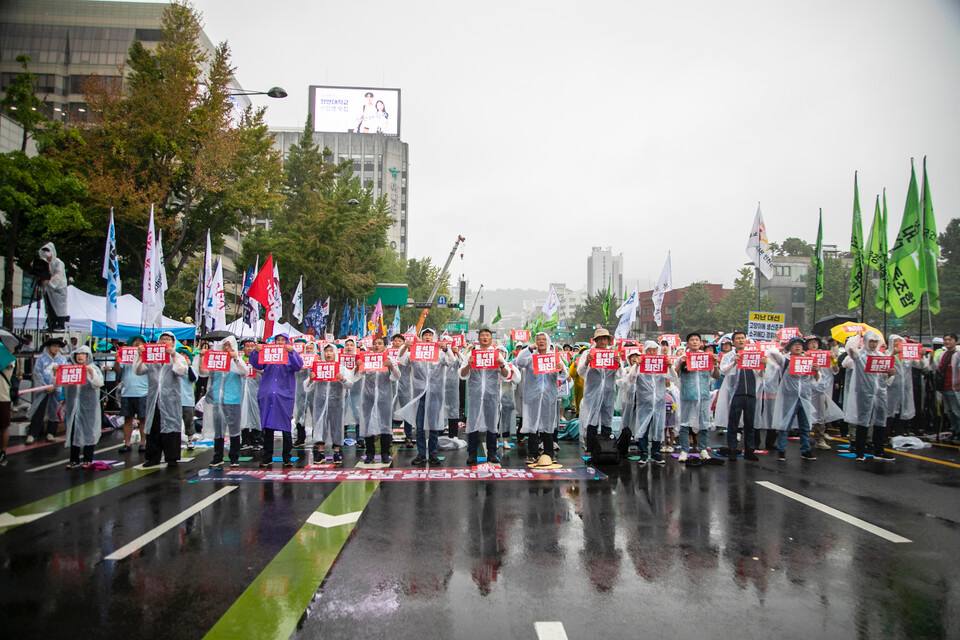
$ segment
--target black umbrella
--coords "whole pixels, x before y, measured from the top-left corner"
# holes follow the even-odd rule
[[[235,334],[229,331],[223,330],[215,330],[204,335],[199,339],[209,341],[216,341],[225,339],[232,336],[235,337]]]
[[[839,313],[823,317],[814,324],[813,333],[819,336],[830,336],[830,331],[833,327],[846,322],[859,322],[858,316],[847,313]]]

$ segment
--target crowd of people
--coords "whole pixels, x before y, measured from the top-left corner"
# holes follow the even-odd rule
[[[190,347],[164,332],[151,344],[141,335],[127,341],[129,356],[123,363],[116,346],[101,342],[94,348],[52,337],[44,342],[32,362],[28,444],[41,439],[54,440],[62,423],[70,453],[69,468],[92,465],[107,410],[122,416],[123,453],[137,445],[146,466],[177,465],[184,442],[189,450],[201,439],[213,440],[212,467],[239,466],[241,454],[258,455],[261,469],[273,464],[276,435],[282,438],[280,462],[290,468],[294,449],[311,450],[313,464],[343,464],[343,447],[354,445],[364,464],[390,465],[394,434],[416,452],[412,465],[441,465],[440,437],[461,447],[464,429],[468,464],[500,464],[502,455],[516,446],[533,468],[557,468],[558,437],[578,439],[588,460],[612,449],[623,458],[634,452],[639,464],[665,465],[665,455],[677,451],[678,462],[703,463],[718,459],[755,461],[767,451],[784,461],[790,432],[799,434],[801,459],[815,461],[817,449],[831,449],[828,425],[850,440],[856,460],[893,461],[886,449],[889,436],[925,434],[941,415],[954,440],[960,440],[960,366],[955,335],[948,334],[931,349],[904,349],[906,338],[869,331],[839,342],[800,335],[781,342],[761,342],[738,330],[710,342],[693,332],[678,344],[670,340],[616,340],[599,327],[588,344],[555,346],[547,333],[537,333],[529,343],[497,343],[491,330],[481,328],[473,343],[426,328],[415,334],[330,340],[280,334],[266,341],[228,337]],[[0,351],[0,422],[5,462],[15,359]],[[83,375],[65,383],[56,375],[59,367],[83,368]],[[710,441],[713,430],[726,434],[720,446]]]

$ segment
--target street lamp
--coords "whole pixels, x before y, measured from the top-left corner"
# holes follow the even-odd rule
[[[240,95],[265,95],[271,98],[282,99],[288,96],[287,92],[281,87],[275,86],[265,91],[255,91],[237,90],[239,91],[228,90],[227,94],[233,96]]]

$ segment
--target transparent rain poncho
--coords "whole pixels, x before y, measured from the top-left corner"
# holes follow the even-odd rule
[[[410,367],[412,376],[410,397],[407,403],[402,406],[398,412],[402,419],[412,425],[417,425],[417,413],[420,402],[424,401],[424,428],[429,431],[441,431],[447,427],[444,412],[444,390],[445,370],[456,360],[450,352],[440,349],[437,362],[414,361],[410,357],[410,350],[405,351],[398,362],[402,366],[406,365]]]
[[[313,422],[312,429],[312,435],[314,443],[323,443],[338,446],[342,445],[344,434],[344,416],[347,390],[353,386],[355,380],[354,371],[341,366],[339,370],[341,379],[336,381],[318,381],[308,378],[304,383],[305,391],[312,392],[312,405],[311,410]],[[335,361],[339,361],[339,350],[334,349]]]
[[[558,372],[552,373],[534,374],[533,354],[527,347],[520,352],[514,363],[521,373],[520,389],[522,401],[522,426],[520,432],[525,434],[534,433],[555,433],[559,416],[558,410],[559,384],[568,377],[558,354]],[[555,351],[548,337],[547,352]]]
[[[815,386],[818,380],[818,375],[794,375],[789,372],[790,355],[785,355],[776,350],[770,350],[767,355],[781,367],[780,383],[777,397],[774,404],[772,428],[779,431],[789,430],[796,422],[796,414],[798,407],[802,408],[809,425],[813,424],[815,412],[812,400]]]
[[[587,349],[581,354],[577,363],[577,372],[584,380],[583,396],[579,410],[581,429],[593,425],[600,427],[612,427],[616,390],[616,384],[618,369],[603,369],[590,367],[590,355],[593,349]]]
[[[249,371],[238,352],[236,340],[232,335],[222,341],[220,347],[231,346],[233,356],[229,360],[230,370],[225,372],[214,371],[206,372],[200,371],[199,376],[208,378],[207,390],[205,396],[204,425],[204,437],[211,438],[235,437],[241,435],[241,414],[244,390],[244,381]]]
[[[467,433],[481,432],[486,433],[499,433],[499,427],[501,400],[501,382],[508,382],[513,374],[512,368],[508,368],[507,374],[503,374],[499,368],[493,369],[475,369],[471,367],[471,353],[474,349],[466,349],[463,359],[464,364],[460,370],[460,378],[466,380],[466,398],[467,410],[466,429]],[[504,357],[500,351],[495,351],[498,360]]]
[[[719,369],[722,380],[720,388],[717,394],[714,424],[724,428],[728,427],[730,406],[743,377],[749,379],[749,375],[746,370],[741,370],[737,365],[737,350],[732,350],[723,355],[720,361]],[[760,428],[761,414],[762,407],[761,398],[763,391],[763,370],[753,371],[753,382],[756,401],[754,424],[754,428]]]
[[[104,382],[100,368],[92,364],[93,360],[91,350],[85,345],[80,347],[71,354],[72,363],[76,364],[76,355],[81,354],[87,355],[86,382],[82,385],[67,385],[62,387],[64,395],[64,423],[66,430],[65,447],[76,446],[82,447],[96,445],[99,441],[102,428],[101,423],[100,390]]]
[[[378,372],[364,372],[357,374],[360,384],[354,386],[354,393],[359,386],[360,417],[360,437],[365,438],[371,436],[392,435],[392,427],[393,383],[397,381],[398,377],[394,372],[392,366],[388,365],[386,371]],[[384,356],[385,365],[390,356]]]
[[[884,374],[867,373],[865,369],[868,355],[884,355],[880,350],[868,351],[865,343],[872,338],[879,341],[881,336],[873,332],[867,332],[862,340],[858,335],[847,340],[847,355],[843,362],[843,367],[848,370],[845,379],[843,408],[845,421],[850,425],[869,427],[878,426],[885,427],[887,412],[887,394],[888,376]]]
[[[148,382],[148,391],[146,401],[146,414],[144,424],[147,431],[151,433],[155,412],[160,411],[160,433],[180,433],[182,429],[182,410],[180,398],[180,377],[186,375],[190,364],[183,355],[174,351],[170,356],[170,362],[166,364],[148,364],[142,361],[140,352],[138,350],[134,363],[135,372],[140,375],[146,375]]]

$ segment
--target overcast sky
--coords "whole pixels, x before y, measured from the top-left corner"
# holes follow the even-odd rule
[[[729,284],[745,258],[744,246],[759,200],[772,241],[792,235],[815,241],[818,206],[824,210],[825,243],[849,245],[854,170],[859,170],[864,224],[869,229],[875,195],[886,185],[891,213],[891,241],[899,226],[912,158],[927,155],[939,228],[960,212],[960,7],[958,0],[893,0],[774,2],[530,1],[448,2],[195,0],[211,40],[229,40],[242,86],[259,89],[280,84],[290,93],[286,100],[266,100],[271,126],[303,126],[309,84],[380,86],[402,88],[402,139],[410,145],[409,255],[443,261],[458,233],[465,235],[463,270],[473,285],[545,288],[551,280],[586,287],[586,259],[593,245],[608,245],[623,253],[626,283],[655,281],[668,249],[672,250],[675,287],[700,279]]]

